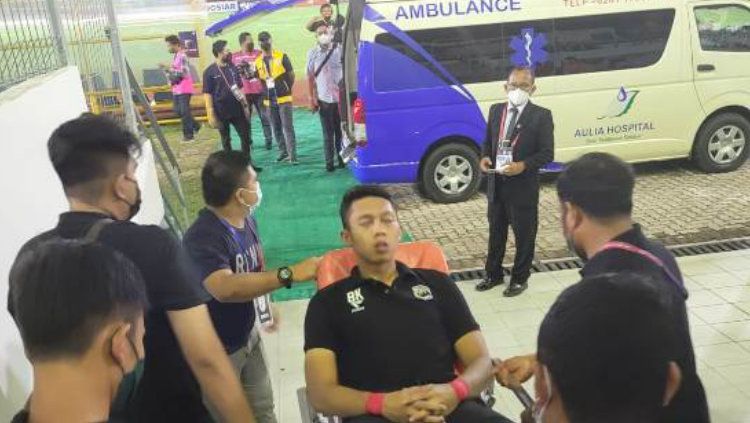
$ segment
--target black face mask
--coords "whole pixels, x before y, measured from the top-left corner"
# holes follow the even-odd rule
[[[253,51],[255,47],[253,42],[249,42],[247,45],[247,50],[248,52],[252,52]]]
[[[222,59],[222,62],[226,64],[231,64],[232,62],[232,55],[231,53],[227,53]]]
[[[130,181],[136,184],[136,197],[135,201],[131,204],[126,200],[124,200],[129,206],[129,214],[127,220],[131,220],[137,215],[140,210],[142,202],[142,196],[140,188],[135,180],[128,178],[126,178]]]
[[[270,42],[261,42],[261,47],[263,50],[268,52],[271,51],[272,46]]]

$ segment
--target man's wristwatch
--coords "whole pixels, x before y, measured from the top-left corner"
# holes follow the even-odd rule
[[[293,274],[292,270],[288,267],[279,268],[277,273],[277,277],[280,283],[288,289],[291,289],[293,281]]]

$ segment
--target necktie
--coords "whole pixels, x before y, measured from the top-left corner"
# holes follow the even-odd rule
[[[510,109],[511,115],[510,121],[509,122],[506,127],[506,134],[504,139],[510,141],[517,123],[518,113],[518,109],[514,107]]]

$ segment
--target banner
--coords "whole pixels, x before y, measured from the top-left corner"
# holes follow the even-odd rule
[[[206,35],[211,37],[219,35],[225,29],[247,19],[267,14],[296,4],[305,0],[259,0],[251,1],[245,0],[235,1],[237,8],[237,12],[225,19],[210,25],[206,30]],[[214,2],[210,4],[221,3],[230,3],[228,2]]]

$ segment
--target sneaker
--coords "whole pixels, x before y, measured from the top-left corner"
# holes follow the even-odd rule
[[[270,151],[270,149],[271,151],[273,147],[272,144],[267,143],[265,146],[266,150]]]
[[[335,170],[334,166],[332,165],[327,165],[326,168],[327,172],[334,172]]]
[[[256,173],[261,173],[263,170],[263,168],[253,164],[254,165],[251,165]]]
[[[282,162],[286,160],[288,160],[289,157],[288,154],[282,154],[277,158],[277,162]]]
[[[194,132],[197,133],[202,129],[202,125],[201,124],[196,122],[194,129]]]
[[[295,160],[290,159],[289,162],[291,165],[296,166],[300,164],[298,160],[294,159]]]

